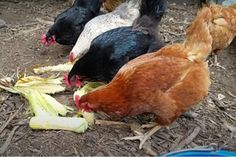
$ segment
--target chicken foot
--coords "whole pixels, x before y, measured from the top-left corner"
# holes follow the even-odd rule
[[[121,138],[124,140],[139,140],[140,142],[139,149],[142,149],[143,148],[143,144],[157,131],[163,127],[159,125],[157,125],[150,130],[144,134],[136,130],[133,130],[137,136],[129,137]]]
[[[225,71],[225,67],[224,67],[221,65],[220,64],[218,61],[218,57],[217,54],[214,53],[213,56],[214,54],[214,63],[211,65],[224,69]]]

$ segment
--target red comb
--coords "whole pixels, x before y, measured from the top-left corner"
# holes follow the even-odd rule
[[[81,109],[87,112],[92,112],[92,110],[89,105],[89,103],[84,102],[86,103],[81,103],[80,99],[82,98],[78,95],[76,95],[75,98],[75,105],[78,110],[82,110]]]
[[[81,87],[82,83],[80,80],[79,76],[76,75],[75,84],[76,87]]]

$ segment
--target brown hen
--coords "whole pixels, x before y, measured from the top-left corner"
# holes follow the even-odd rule
[[[208,8],[203,8],[189,27],[187,31],[187,35],[186,40],[182,43],[169,45],[156,52],[143,55],[129,62],[121,68],[112,81],[108,84],[82,96],[80,101],[81,103],[80,108],[88,107],[95,111],[103,111],[111,115],[120,116],[127,116],[145,113],[152,113],[156,115],[156,122],[162,126],[168,126],[182,114],[201,101],[208,93],[210,82],[208,67],[205,61],[211,51],[224,48],[228,46],[235,35],[235,19],[227,19],[235,16],[235,11],[229,8],[224,8],[220,6],[213,6]],[[160,128],[160,126],[156,126],[148,132],[146,134],[134,137],[129,137],[124,139],[133,140],[138,139],[141,141],[140,146],[140,150],[147,139]],[[225,21],[223,26],[219,19]],[[221,31],[225,29],[225,33]],[[224,34],[224,38],[220,35]]]

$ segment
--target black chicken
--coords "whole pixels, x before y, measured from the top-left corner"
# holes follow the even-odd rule
[[[86,23],[91,19],[99,14],[100,8],[102,3],[101,0],[76,0],[70,8],[61,13],[55,18],[53,26],[49,29],[46,35],[42,36],[42,43],[45,45],[49,45],[55,42],[55,41],[60,44],[65,45],[70,45],[75,44]]]
[[[72,69],[69,73],[68,77],[68,81],[74,81],[79,78],[83,80],[92,81],[96,81],[109,82],[115,75],[121,67],[129,61],[143,54],[156,51],[165,45],[160,38],[157,31],[157,27],[165,11],[166,7],[166,0],[142,0],[140,11],[140,15],[135,21],[131,27],[122,27],[111,30],[104,33],[100,35],[92,41],[91,47],[87,53],[79,60],[75,64]]]

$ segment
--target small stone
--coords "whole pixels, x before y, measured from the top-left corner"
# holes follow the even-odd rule
[[[0,28],[2,28],[6,26],[6,22],[4,20],[0,19]]]
[[[179,28],[182,32],[184,28],[183,26],[179,26]]]
[[[98,152],[95,156],[105,156],[102,152]]]
[[[221,100],[225,98],[226,97],[222,94],[218,94],[218,100]]]
[[[174,22],[174,18],[172,16],[170,19],[169,17],[169,22]]]

